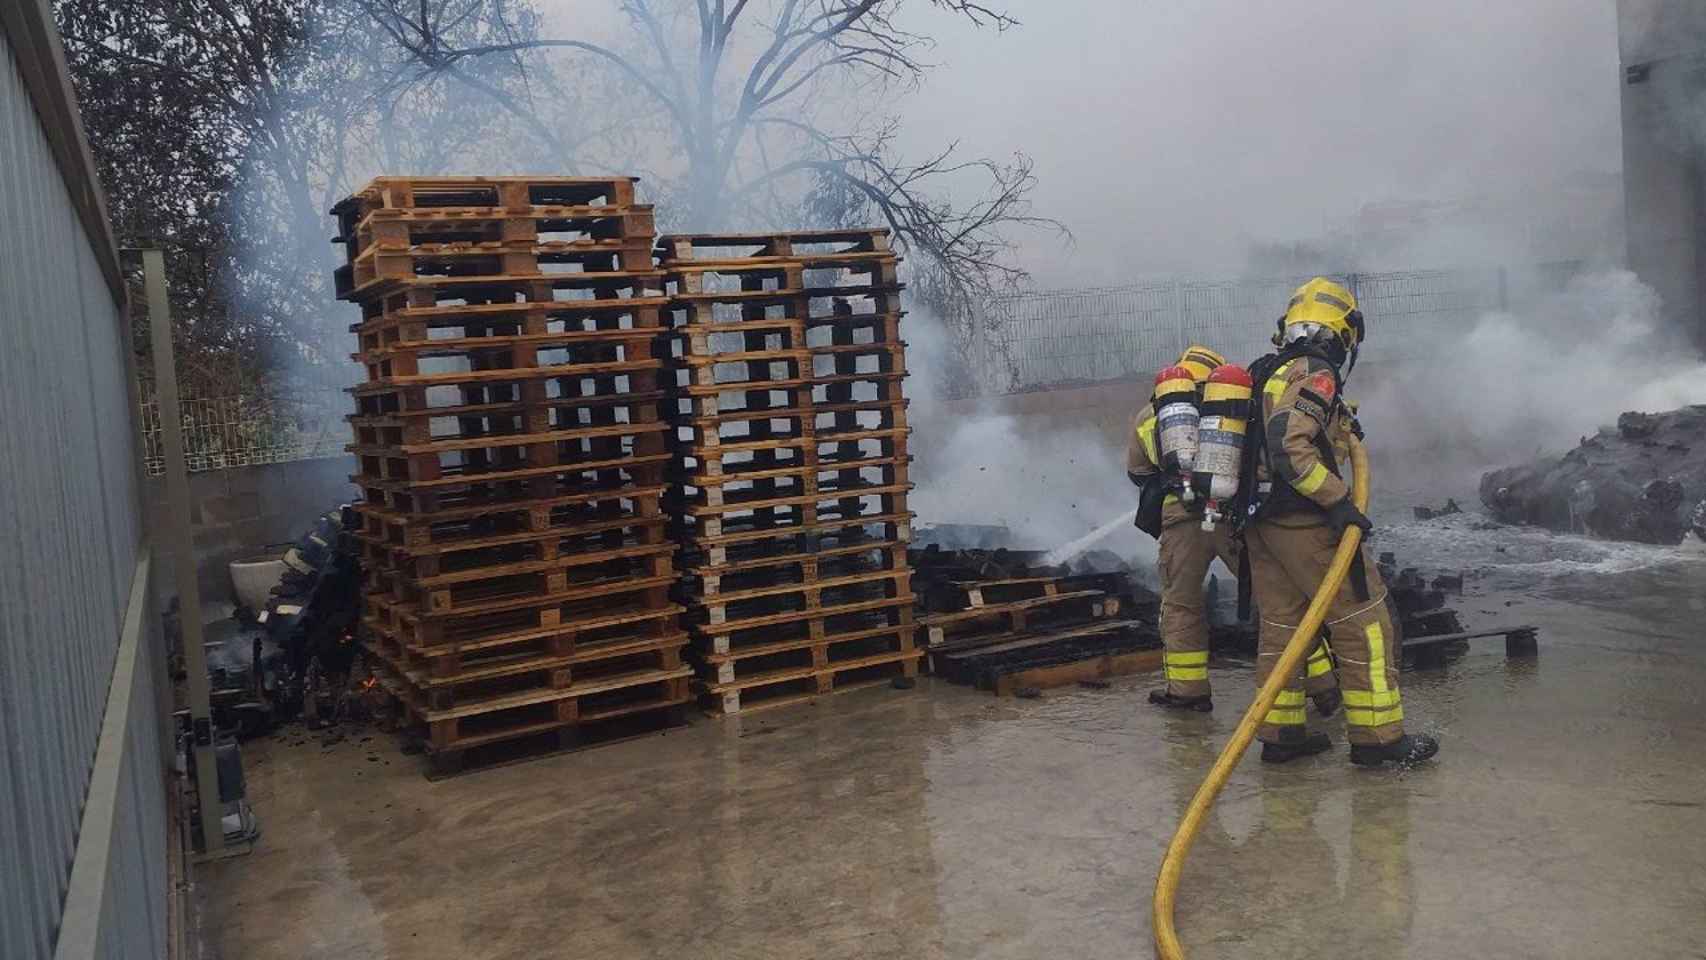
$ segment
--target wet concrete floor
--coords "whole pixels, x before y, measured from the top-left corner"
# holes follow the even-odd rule
[[[383,733],[327,747],[292,736],[249,746],[249,787],[266,832],[253,856],[207,868],[199,882],[209,955],[224,958],[963,958],[1124,958],[1150,956],[1149,899],[1157,864],[1181,810],[1250,696],[1250,671],[1234,664],[1214,671],[1219,708],[1213,715],[1165,716],[1142,702],[1153,678],[1127,678],[1104,690],[1072,688],[1022,702],[926,681],[913,691],[871,690],[641,740],[432,783]],[[1543,627],[1540,658],[1509,662],[1494,640],[1441,669],[1405,675],[1410,726],[1442,737],[1440,762],[1407,773],[1354,770],[1345,760],[1341,726],[1328,722],[1336,752],[1280,769],[1246,759],[1217,806],[1185,871],[1178,924],[1192,958],[1706,957],[1706,560],[1554,567],[1557,547],[1520,558],[1546,574],[1513,592],[1495,563],[1459,605],[1471,626],[1530,621]]]

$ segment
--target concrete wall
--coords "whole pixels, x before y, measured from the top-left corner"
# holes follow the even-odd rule
[[[356,470],[353,457],[343,456],[189,473],[192,520],[200,591],[205,603],[231,601],[232,590],[226,564],[261,552],[270,545],[293,541],[306,532],[316,517],[358,494],[347,478]],[[163,477],[149,481],[149,499],[156,509],[163,509],[165,494]]]
[[[1622,119],[1628,265],[1662,296],[1668,317],[1694,331],[1697,342],[1706,348],[1706,304],[1701,277],[1706,271],[1706,78],[1701,71],[1706,62],[1706,5],[1694,0],[1618,0]]]
[[[0,953],[10,960],[97,957],[163,958],[167,943],[167,684],[157,622],[147,608],[148,570],[123,281],[49,10],[41,0],[11,0],[0,12],[0,309],[6,339],[0,357],[0,526],[7,549],[0,558]]]

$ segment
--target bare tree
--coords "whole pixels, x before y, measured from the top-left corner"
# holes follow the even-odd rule
[[[519,37],[519,25],[539,25],[538,15],[522,0],[360,0],[376,24],[408,56],[408,83],[436,76],[479,88],[470,66],[491,58],[528,57],[529,68],[550,52],[599,67],[634,93],[634,104],[615,107],[623,130],[652,122],[662,141],[651,153],[677,165],[646,172],[676,228],[698,230],[789,226],[806,211],[818,225],[844,218],[880,218],[893,232],[897,245],[934,276],[937,312],[967,341],[975,299],[1025,279],[1025,272],[1010,262],[1007,228],[1032,225],[1067,234],[1059,222],[1033,214],[1027,198],[1036,181],[1030,159],[1018,154],[1008,162],[960,159],[953,144],[919,163],[895,157],[896,119],[887,111],[893,90],[916,84],[929,66],[922,57],[931,40],[898,24],[904,0],[617,0],[631,30],[612,45],[587,37]],[[587,171],[586,149],[596,136],[570,142],[543,110],[512,95],[493,93],[493,102],[548,148],[559,169]],[[1018,21],[991,5],[967,0],[930,0],[933,5],[999,31]],[[947,201],[948,188],[969,185],[976,196],[968,205]],[[460,43],[452,34],[480,23],[480,42]]]
[[[190,396],[264,395],[295,375],[321,371],[320,379],[337,383],[348,350],[345,312],[331,298],[331,273],[336,264],[325,212],[360,179],[388,169],[431,173],[472,162],[503,165],[507,139],[492,133],[503,122],[485,100],[400,77],[407,56],[373,30],[370,15],[354,0],[161,0],[146,4],[115,4],[102,0],[59,0],[56,10],[92,146],[109,195],[122,244],[167,246],[180,355]],[[492,57],[468,69],[470,79],[499,94],[526,96],[526,79],[514,62]],[[474,23],[449,32],[459,42],[480,42],[487,36]],[[509,25],[511,39],[529,36],[523,21]],[[551,71],[538,67],[531,76],[550,81]]]

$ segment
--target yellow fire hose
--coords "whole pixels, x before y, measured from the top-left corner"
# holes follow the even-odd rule
[[[1200,830],[1207,813],[1250,744],[1261,721],[1301,665],[1321,627],[1332,600],[1337,593],[1361,545],[1362,529],[1352,526],[1345,531],[1329,567],[1306,612],[1271,673],[1187,807],[1166,852],[1156,882],[1152,910],[1156,955],[1163,960],[1185,960],[1174,924],[1175,900],[1184,861]],[[1352,438],[1351,453],[1354,472],[1353,501],[1359,510],[1367,513],[1369,474],[1366,454],[1360,442]]]

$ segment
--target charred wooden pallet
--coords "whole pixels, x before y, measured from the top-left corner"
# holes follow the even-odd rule
[[[992,636],[982,645],[928,650],[933,674],[951,682],[970,684],[983,689],[997,689],[997,677],[1041,667],[1066,665],[1128,652],[1159,649],[1159,634],[1155,625],[1144,621],[1108,619],[1043,630],[1022,629]]]
[[[1163,651],[1159,649],[1133,649],[1087,655],[1075,655],[1075,659],[1026,666],[981,677],[978,686],[992,691],[998,696],[1013,696],[1024,690],[1036,691],[1074,684],[1090,686],[1104,686],[1109,678],[1162,671]]]
[[[964,610],[926,615],[918,620],[923,641],[933,650],[950,651],[973,648],[1019,633],[1039,628],[1115,616],[1119,613],[1119,601],[1099,590],[1090,589],[1059,593],[1028,599],[981,605]]]

